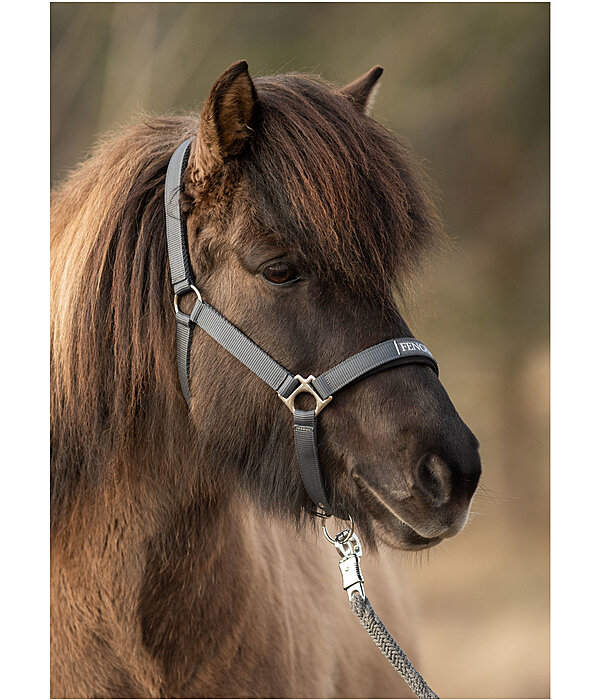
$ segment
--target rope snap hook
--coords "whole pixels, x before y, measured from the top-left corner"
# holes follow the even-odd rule
[[[362,547],[359,539],[355,531],[353,518],[349,517],[350,527],[343,530],[334,537],[330,535],[324,522],[323,531],[326,539],[334,545],[341,558],[338,563],[342,577],[342,585],[348,596],[351,609],[376,645],[395,669],[403,678],[417,698],[434,699],[439,697],[428,685],[393,638],[381,620],[375,612],[365,594],[363,577],[360,565],[360,561],[362,554]]]

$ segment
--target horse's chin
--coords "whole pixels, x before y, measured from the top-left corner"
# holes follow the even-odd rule
[[[444,537],[440,536],[428,537],[416,532],[410,525],[400,518],[374,490],[369,486],[365,480],[355,473],[354,479],[363,497],[364,506],[370,517],[373,528],[378,539],[391,548],[404,551],[418,551],[431,548],[443,541]]]
[[[379,513],[372,521],[374,528],[379,539],[388,546],[394,549],[406,551],[419,551],[431,548],[435,546],[441,542],[444,538],[439,536],[431,538],[425,537],[419,534],[407,524],[397,518],[393,514],[389,513],[389,517],[382,517]]]

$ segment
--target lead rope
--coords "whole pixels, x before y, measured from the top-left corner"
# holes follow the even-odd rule
[[[350,600],[350,607],[379,649],[405,681],[417,698],[440,698],[437,694],[431,689],[417,670],[413,666],[405,653],[396,642],[374,610],[367,597],[363,598],[358,594],[353,594]]]
[[[328,541],[333,544],[340,555],[339,567],[342,574],[342,584],[348,595],[351,609],[376,645],[385,657],[402,677],[417,698],[440,698],[437,694],[431,689],[420,674],[414,667],[404,652],[396,642],[374,610],[364,591],[364,581],[360,565],[360,559],[362,555],[362,548],[358,537],[354,531],[354,523],[350,517],[351,526],[332,538],[324,524],[322,529]]]

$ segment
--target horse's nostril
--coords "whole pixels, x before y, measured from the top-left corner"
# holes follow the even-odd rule
[[[416,475],[417,479],[417,483],[422,492],[437,506],[444,504],[450,499],[451,493],[451,471],[447,464],[438,456],[434,454],[429,454],[422,458],[418,465]]]

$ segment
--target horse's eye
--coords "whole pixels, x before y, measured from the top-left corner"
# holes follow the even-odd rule
[[[299,279],[298,270],[289,262],[278,261],[268,265],[262,270],[262,274],[265,279],[272,284],[281,285],[293,282]]]

